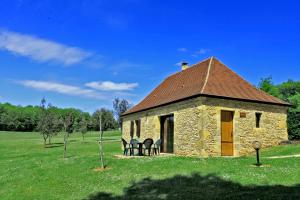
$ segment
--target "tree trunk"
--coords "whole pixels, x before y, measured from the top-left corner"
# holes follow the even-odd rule
[[[100,159],[100,163],[103,170],[105,167],[104,162],[103,147],[103,143],[102,139],[103,139],[102,122],[102,114],[101,112],[99,119],[100,117],[99,121],[100,133],[99,139],[99,143]]]
[[[46,134],[43,134],[44,144],[45,147],[47,143],[47,138],[48,138]]]
[[[65,133],[64,138],[64,158],[66,158],[67,154],[67,137]]]
[[[103,141],[102,140],[103,136],[103,132],[101,130],[100,132],[99,144],[100,158],[100,163],[102,168],[104,169],[105,167],[104,162],[103,147]]]
[[[51,136],[49,136],[48,139],[48,143],[50,146],[51,142]]]
[[[47,137],[46,139],[44,136],[44,146],[46,146]]]
[[[64,127],[65,131],[64,136],[64,156],[62,157],[66,158],[67,154],[67,134],[66,136],[67,132],[67,126],[65,121],[64,123]]]
[[[82,137],[84,143],[84,134],[82,134]]]

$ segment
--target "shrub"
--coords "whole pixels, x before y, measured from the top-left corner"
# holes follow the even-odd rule
[[[289,139],[300,139],[300,112],[293,111],[289,111],[287,117],[288,131],[289,135]]]

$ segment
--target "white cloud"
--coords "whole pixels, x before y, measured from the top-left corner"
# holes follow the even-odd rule
[[[192,56],[196,57],[200,55],[207,54],[210,50],[211,49],[201,48],[200,50],[195,52]]]
[[[184,52],[188,51],[187,50],[187,48],[181,47],[183,48],[178,48],[177,51]]]
[[[88,52],[76,47],[72,47],[52,41],[38,38],[34,36],[7,31],[0,31],[0,49],[9,51],[18,55],[24,56],[40,62],[48,62],[53,61],[62,63],[65,65],[70,65],[78,63],[92,55]]]
[[[102,82],[90,82],[85,84],[85,86],[95,89],[105,91],[122,91],[131,90],[138,86],[138,83],[116,83],[109,81],[106,81]]]
[[[179,67],[182,66],[182,61],[180,62],[178,62],[174,65]]]
[[[75,86],[59,83],[47,81],[26,80],[25,80],[21,81],[18,81],[18,83],[25,86],[43,91],[48,91],[75,96],[79,96],[84,97],[96,99],[105,99],[105,97],[101,94],[93,90],[89,89],[85,89]]]

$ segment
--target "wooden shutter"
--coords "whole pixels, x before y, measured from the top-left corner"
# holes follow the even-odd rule
[[[139,119],[140,120],[136,120],[136,135],[139,139],[140,135],[141,125],[141,120]]]
[[[135,122],[131,121],[130,126],[130,137],[133,138],[134,134],[134,123]]]

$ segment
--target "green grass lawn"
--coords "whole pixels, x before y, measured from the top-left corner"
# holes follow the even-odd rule
[[[99,150],[97,141],[98,133],[87,133],[84,143],[79,133],[72,134],[69,139],[68,152],[68,158],[63,160],[63,136],[59,135],[52,139],[52,146],[44,147],[42,137],[37,133],[0,132],[0,199],[31,199],[88,199],[92,200],[101,199],[213,199],[300,199],[300,158],[268,159],[264,157],[284,155],[300,154],[300,145],[294,145],[280,146],[263,150],[261,159],[264,166],[259,168],[252,166],[255,161],[255,156],[235,158],[203,158],[174,156],[170,157],[151,157],[128,159],[117,159],[114,155],[122,153],[119,132],[105,132],[104,137],[105,160],[108,166],[107,170],[99,172],[92,170],[99,166]]]

